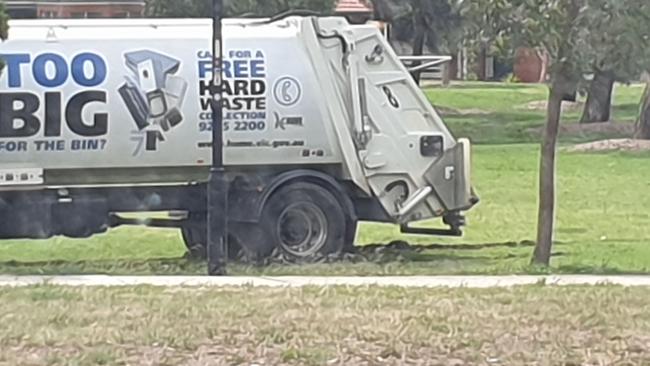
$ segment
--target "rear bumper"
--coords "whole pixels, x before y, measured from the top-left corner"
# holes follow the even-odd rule
[[[434,193],[444,208],[446,212],[456,212],[469,210],[479,202],[479,199],[471,184],[471,145],[468,139],[460,139],[456,145],[448,150],[429,167],[425,173],[424,177],[432,189]]]

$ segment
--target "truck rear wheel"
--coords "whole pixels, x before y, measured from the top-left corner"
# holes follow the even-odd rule
[[[281,188],[272,195],[265,205],[262,220],[263,227],[271,244],[281,252],[288,261],[302,263],[320,261],[329,257],[340,255],[346,248],[346,236],[347,229],[345,212],[341,204],[332,193],[317,184],[302,182],[291,184]]]

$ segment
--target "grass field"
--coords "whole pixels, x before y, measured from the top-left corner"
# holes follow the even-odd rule
[[[545,120],[545,101],[549,92],[546,86],[496,83],[464,83],[450,88],[434,87],[426,90],[427,95],[434,105],[440,107],[440,111],[456,136],[468,136],[474,143],[489,144],[526,143],[537,143],[541,140],[537,134],[531,134],[530,129],[542,127]],[[639,103],[643,90],[642,85],[617,85],[615,92],[615,97],[612,120],[621,123],[634,122],[638,117]],[[574,124],[578,122],[584,107],[580,102],[567,109],[563,116],[563,124]],[[585,133],[578,136],[561,136],[562,141],[568,142],[607,137],[597,133]]]
[[[645,310],[650,290],[609,287],[559,288],[533,286],[508,290],[479,290],[343,288],[287,290],[231,290],[130,288],[116,289],[78,289],[47,287],[20,289],[0,289],[0,302],[3,310],[0,314],[0,365],[399,365],[407,364],[446,365],[646,365],[650,363],[650,313]]]
[[[508,289],[472,290],[373,288],[236,289],[158,288],[68,288],[58,287],[0,288],[0,365],[407,365],[650,365],[650,313],[646,312],[650,289],[611,287],[548,287],[541,285]],[[545,88],[536,86],[485,84],[463,84],[449,89],[431,88],[426,93],[445,115],[456,136],[468,136],[475,142],[473,180],[482,202],[470,215],[466,236],[458,240],[400,235],[391,225],[363,224],[357,238],[360,254],[338,263],[303,266],[272,265],[259,267],[230,264],[230,274],[267,275],[299,274],[316,275],[512,274],[543,271],[529,266],[536,225],[538,144],[532,130],[543,126],[543,109],[529,107],[545,98]],[[580,154],[561,152],[558,166],[559,207],[557,235],[551,273],[650,273],[650,170],[644,168],[650,161],[650,153]],[[184,259],[184,248],[177,230],[122,228],[84,240],[56,238],[44,241],[5,241],[0,244],[0,274],[205,274],[205,264]],[[619,87],[614,114],[618,124],[633,121],[640,87]],[[592,134],[563,136],[563,143],[602,137]],[[566,115],[565,123],[575,123],[580,111],[575,108]]]
[[[430,99],[444,110],[455,109],[456,116],[448,118],[450,126],[460,136],[467,135],[479,143],[474,149],[473,181],[483,202],[470,213],[466,236],[461,239],[446,239],[400,235],[397,229],[390,225],[364,224],[357,239],[364,255],[342,263],[307,266],[288,266],[272,265],[262,268],[234,265],[230,267],[233,274],[361,274],[497,274],[538,272],[528,265],[535,236],[538,156],[538,145],[530,143],[525,131],[543,125],[543,110],[529,110],[529,103],[544,100],[546,91],[542,86],[491,84],[466,84],[447,89],[435,88],[426,90]],[[650,160],[649,153],[576,154],[562,153],[559,162],[559,207],[557,241],[552,271],[567,273],[650,273],[650,227],[648,223],[650,216],[650,171],[643,168]],[[55,239],[44,241],[5,241],[0,246],[0,273],[53,273],[184,274],[205,273],[204,264],[183,260],[184,248],[177,231],[123,228],[87,240]],[[637,101],[642,91],[638,86],[622,86],[617,89],[614,115],[621,121],[633,121]],[[389,243],[401,240],[422,247],[377,249],[365,245]],[[575,111],[568,114],[566,123],[574,123],[579,113]],[[474,115],[465,113],[474,110]]]

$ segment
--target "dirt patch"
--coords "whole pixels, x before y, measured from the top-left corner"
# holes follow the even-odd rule
[[[562,102],[562,109],[564,112],[571,111],[578,111],[584,109],[584,102]],[[527,109],[531,110],[540,111],[547,111],[548,101],[543,100],[541,101],[534,101],[527,104]]]
[[[650,140],[622,139],[611,139],[609,140],[604,140],[588,143],[576,145],[568,149],[569,152],[596,152],[619,151],[650,151]]]
[[[561,124],[560,129],[560,135],[564,137],[581,137],[587,135],[597,135],[610,138],[610,139],[619,138],[625,138],[634,135],[635,129],[635,123],[631,122],[604,122],[606,123],[575,124]],[[545,128],[542,127],[528,129],[528,131],[531,135],[541,137]]]

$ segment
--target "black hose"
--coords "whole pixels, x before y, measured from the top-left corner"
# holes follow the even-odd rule
[[[337,39],[340,41],[342,49],[343,54],[346,55],[348,52],[348,46],[347,42],[343,36],[337,33],[332,33],[334,34],[329,35],[322,33],[322,32],[318,24],[318,20],[317,19],[312,17],[311,21],[313,25],[316,30],[316,34],[318,38],[323,39]]]
[[[250,24],[257,25],[261,25],[268,24],[293,16],[314,17],[321,16],[322,14],[311,10],[295,9],[291,9],[273,16],[269,18],[259,22],[252,23]],[[247,13],[242,15],[242,17],[247,18],[254,18],[259,17],[252,13]]]
[[[302,9],[296,9],[294,10],[288,10],[282,13],[276,15],[270,18],[268,21],[270,23],[292,16],[315,17],[322,15],[321,13],[315,11]]]
[[[310,17],[313,25],[316,30],[316,34],[318,38],[323,39],[336,39],[340,42],[344,56],[344,63],[345,61],[345,56],[348,52],[348,46],[347,42],[343,36],[337,33],[329,35],[322,33],[318,24],[317,17],[323,14],[314,11],[308,10],[289,10],[278,14],[268,19],[258,22],[253,22],[246,25],[263,25],[272,23],[286,18],[292,16],[297,16]],[[249,16],[252,14],[249,13],[245,16]]]

